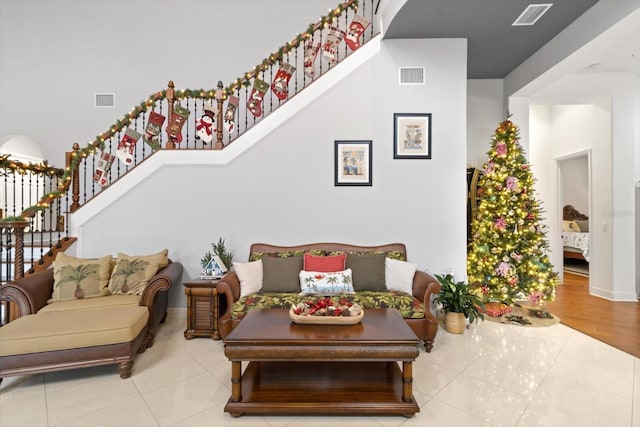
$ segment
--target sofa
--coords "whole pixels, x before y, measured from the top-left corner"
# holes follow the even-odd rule
[[[417,269],[417,265],[407,262],[406,248],[404,244],[398,243],[375,246],[362,246],[340,243],[314,243],[295,246],[281,246],[254,242],[250,248],[249,261],[245,263],[234,262],[233,269],[224,275],[217,285],[217,292],[227,309],[220,315],[218,326],[223,340],[251,309],[288,308],[300,302],[323,298],[327,295],[344,302],[358,303],[365,309],[395,307],[419,339],[423,341],[426,352],[431,352],[438,328],[438,321],[431,309],[431,300],[440,290],[440,284],[431,274]],[[320,266],[323,272],[345,268],[334,277],[325,273],[317,274],[314,270]],[[319,288],[315,278],[322,278]],[[330,282],[327,288],[326,276]]]
[[[116,364],[121,378],[127,378],[131,375],[134,356],[152,346],[158,327],[167,317],[168,289],[182,278],[182,264],[170,261],[165,250],[148,256],[131,256],[120,253],[115,259],[110,255],[95,259],[81,259],[58,253],[52,267],[0,287],[0,300],[13,302],[18,317],[0,328],[0,382],[3,377],[112,364]]]

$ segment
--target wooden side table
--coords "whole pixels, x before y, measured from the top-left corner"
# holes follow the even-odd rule
[[[218,328],[219,306],[219,300],[216,287],[220,279],[202,279],[199,278],[183,283],[187,300],[187,328],[184,332],[185,339],[192,339],[195,337],[210,337],[215,340],[220,340],[221,338]]]

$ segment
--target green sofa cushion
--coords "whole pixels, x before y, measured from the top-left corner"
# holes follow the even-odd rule
[[[346,294],[333,296],[334,300],[346,301],[360,304],[365,310],[368,308],[396,308],[402,317],[406,319],[420,319],[425,317],[424,305],[417,299],[406,293],[398,291],[385,291],[381,292],[367,291],[362,291],[355,294]],[[231,312],[231,316],[233,320],[239,320],[243,318],[249,310],[256,309],[281,308],[289,309],[293,305],[303,301],[320,299],[325,296],[310,296],[300,295],[296,293],[254,293],[241,298],[234,303]]]

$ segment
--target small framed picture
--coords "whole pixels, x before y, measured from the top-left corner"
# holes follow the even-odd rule
[[[394,113],[394,159],[431,159],[431,113],[418,113],[414,114],[406,113]]]
[[[335,186],[372,186],[372,140],[365,140],[363,141],[335,141]]]

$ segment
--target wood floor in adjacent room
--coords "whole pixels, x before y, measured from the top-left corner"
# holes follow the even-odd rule
[[[564,272],[564,284],[557,285],[555,301],[547,304],[547,309],[552,313],[558,316],[563,324],[579,331],[639,358],[640,358],[640,302],[615,302],[588,294],[589,277]]]

